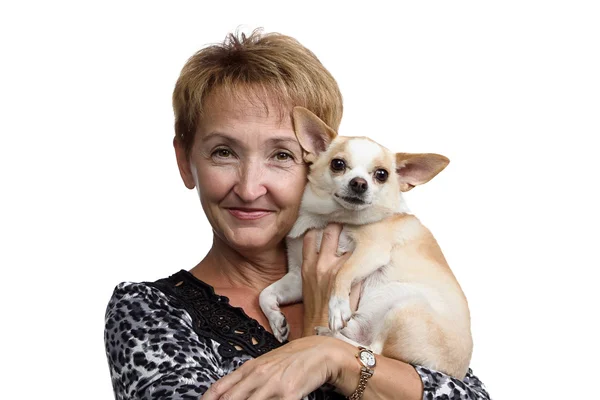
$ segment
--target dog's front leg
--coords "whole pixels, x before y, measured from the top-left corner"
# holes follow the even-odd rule
[[[338,272],[335,279],[329,304],[329,326],[332,331],[336,332],[344,327],[352,315],[350,304],[350,291],[353,284],[361,281],[381,267],[390,263],[392,244],[388,242],[376,244],[369,240],[367,243],[359,239],[354,242],[356,242],[356,248],[350,257]]]
[[[281,311],[280,306],[299,302],[302,298],[302,280],[301,276],[302,254],[302,247],[303,237],[287,239],[288,265],[288,273],[279,280],[270,285],[261,292],[259,298],[259,303],[263,312],[268,319],[272,330],[275,337],[281,342],[287,339],[289,332],[289,328],[285,316]]]

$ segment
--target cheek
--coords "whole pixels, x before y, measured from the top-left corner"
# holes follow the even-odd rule
[[[382,184],[377,182],[373,182],[372,184],[374,189],[373,190],[373,195],[379,198],[386,197],[387,197],[394,193],[393,185],[387,182]]]
[[[337,189],[338,188],[343,188],[347,186],[348,186],[350,180],[352,179],[351,174],[344,174],[342,175],[336,174],[330,177],[328,176],[330,175],[326,175],[324,184],[329,187]]]
[[[312,182],[319,188],[328,191],[341,186],[341,180],[343,179],[343,175],[332,175],[330,171],[321,172],[317,171],[313,171]]]
[[[214,201],[218,201],[227,195],[235,183],[236,173],[234,170],[230,169],[211,166],[198,166],[198,180],[200,191],[200,196],[203,198]]]
[[[277,174],[277,176],[273,176],[269,190],[273,196],[282,208],[298,208],[307,182],[306,174],[303,167],[297,171],[291,172],[284,175]]]

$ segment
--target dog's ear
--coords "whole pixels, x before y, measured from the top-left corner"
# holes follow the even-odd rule
[[[310,154],[308,159],[314,159],[315,156],[326,150],[330,143],[337,135],[337,133],[312,112],[305,108],[301,107],[294,107],[292,112],[293,116],[293,123],[296,136],[302,149]]]
[[[446,167],[449,163],[449,159],[442,155],[431,153],[414,154],[412,153],[396,153],[396,172],[400,186],[401,192],[407,192],[416,186],[426,183],[432,179]]]

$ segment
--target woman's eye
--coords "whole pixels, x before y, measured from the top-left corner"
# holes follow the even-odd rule
[[[227,158],[231,156],[232,154],[230,150],[226,149],[217,149],[213,154],[218,157],[223,158]]]
[[[279,161],[287,161],[291,159],[293,159],[292,158],[291,154],[284,152],[278,152],[275,156],[276,160]]]

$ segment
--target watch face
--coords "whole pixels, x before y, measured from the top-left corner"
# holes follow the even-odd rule
[[[361,360],[367,367],[372,368],[375,366],[375,358],[373,354],[367,351],[363,350],[362,349],[359,356]]]

